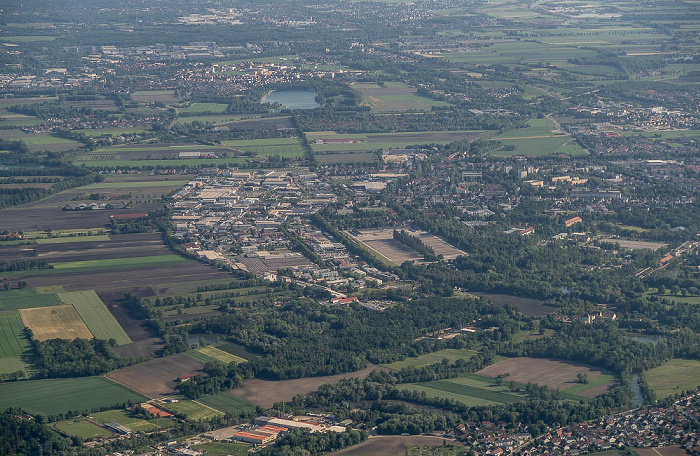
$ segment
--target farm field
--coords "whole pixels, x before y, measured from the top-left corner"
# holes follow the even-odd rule
[[[290,130],[294,128],[290,117],[286,116],[275,116],[277,117],[255,118],[244,118],[221,124],[218,126],[226,127],[230,130],[252,130],[256,131],[269,130]],[[237,116],[241,118],[245,116]]]
[[[372,436],[366,441],[356,445],[331,454],[328,456],[374,456],[378,455],[387,456],[406,456],[408,446],[442,446],[445,440],[441,437],[418,435],[412,436]]]
[[[223,415],[223,412],[204,405],[197,401],[189,400],[179,400],[178,402],[168,403],[159,403],[158,407],[174,414],[185,414],[188,420],[195,420],[208,419],[217,416]]]
[[[455,141],[467,139],[475,139],[481,131],[437,131],[415,132],[381,133],[353,134],[345,134],[333,132],[307,132],[306,136],[315,154],[327,154],[336,153],[370,151],[381,149],[403,148],[414,145],[431,144],[447,144]]]
[[[382,364],[383,366],[393,370],[398,370],[409,367],[416,368],[424,367],[433,364],[440,363],[444,358],[452,362],[461,359],[465,360],[471,358],[476,352],[471,350],[449,349],[444,349],[429,353],[423,354],[416,357],[408,357],[401,361],[397,361],[389,364]]]
[[[89,330],[78,313],[72,305],[60,305],[41,308],[23,309],[19,311],[24,325],[31,329],[36,340],[42,341],[57,338],[73,340],[78,338],[87,339],[92,339],[93,335]]]
[[[224,113],[228,107],[228,104],[222,103],[192,103],[191,105],[185,108],[178,108],[178,113],[192,114],[201,113]]]
[[[276,138],[252,140],[237,140],[223,141],[223,144],[228,147],[246,152],[254,153],[255,155],[268,157],[271,156],[277,156],[291,158],[300,158],[304,156],[305,151],[299,138],[294,137],[292,138]]]
[[[178,378],[200,373],[204,364],[182,355],[176,355],[168,357],[156,359],[109,373],[107,377],[140,393],[152,398],[173,393]]]
[[[78,133],[84,134],[89,137],[110,136],[118,136],[135,134],[139,134],[149,132],[149,130],[142,128],[135,127],[137,128],[124,128],[102,129],[96,129],[74,130]]]
[[[589,153],[573,142],[570,137],[560,130],[557,127],[553,122],[548,119],[531,119],[528,121],[529,127],[510,130],[495,136],[491,139],[497,140],[508,146],[514,146],[515,150],[507,151],[502,149],[491,152],[490,155],[497,156],[528,155],[545,155],[556,154],[583,155]]]
[[[244,381],[242,386],[227,393],[237,398],[249,401],[264,408],[270,408],[275,402],[286,401],[290,401],[297,393],[307,393],[315,390],[324,383],[336,383],[342,379],[351,377],[365,379],[373,370],[387,370],[385,367],[377,365],[372,365],[359,371],[329,376],[311,377],[291,380],[273,381],[255,379],[251,379]]]
[[[4,409],[13,406],[18,406],[33,414],[40,413],[52,415],[78,409],[85,411],[101,407],[111,406],[129,401],[139,402],[147,399],[142,395],[103,377],[81,377],[83,378],[34,380],[0,384],[0,408]]]
[[[73,292],[59,293],[58,296],[61,301],[74,307],[88,328],[96,338],[105,340],[114,339],[118,345],[124,345],[132,342],[131,340],[97,295],[92,289],[87,291],[77,291]]]
[[[201,347],[188,351],[184,355],[201,362],[204,363],[216,361],[226,364],[232,363],[232,362],[237,364],[246,361],[245,359],[222,350],[212,345]]]
[[[27,373],[30,367],[22,360],[21,355],[30,348],[29,341],[24,335],[23,329],[24,325],[19,315],[0,315],[0,374],[7,374],[15,372],[23,372]]]
[[[507,381],[514,381],[522,384],[533,383],[569,393],[569,388],[573,388],[570,393],[584,397],[595,397],[607,391],[613,382],[614,377],[601,371],[578,364],[555,360],[520,357],[500,361],[476,373],[481,376],[493,378],[499,375],[508,374]],[[578,373],[587,375],[589,384],[582,385],[577,382]]]
[[[81,418],[70,419],[57,422],[52,425],[53,428],[65,434],[72,436],[76,436],[84,439],[93,438],[105,438],[113,436],[113,432],[99,426],[88,418],[80,417]]]
[[[435,100],[417,95],[417,89],[400,83],[390,82],[386,82],[383,87],[373,83],[357,83],[351,84],[352,88],[360,92],[362,96],[362,100],[361,105],[370,107],[373,112],[392,112],[415,111],[430,111],[433,106],[450,106],[447,102]]]
[[[38,294],[36,290],[31,288],[23,288],[25,289],[4,291],[0,295],[0,312],[5,311],[14,311],[29,308],[55,306],[62,303],[55,294]]]
[[[495,385],[492,379],[476,375],[466,375],[461,377],[445,380],[407,384],[401,386],[400,388],[415,391],[424,392],[429,396],[433,396],[458,400],[470,406],[491,405],[496,404],[517,402],[526,400],[527,396],[523,393],[513,392],[509,391],[508,385],[510,377],[505,380],[501,386]]]
[[[14,231],[22,230],[28,232],[44,231],[49,228],[53,231],[103,229],[110,221],[110,214],[146,213],[161,207],[160,196],[180,187],[180,185],[167,182],[172,176],[138,174],[106,175],[103,183],[118,182],[124,185],[117,188],[111,188],[108,193],[120,195],[132,193],[130,199],[133,203],[133,207],[128,209],[87,211],[67,211],[61,210],[67,205],[77,205],[80,201],[88,200],[88,196],[95,192],[78,187],[61,192],[44,199],[20,206],[0,210],[0,218],[3,222],[3,229]],[[143,191],[139,184],[144,182],[161,182],[163,186],[147,188]],[[177,177],[176,181],[186,179],[187,175]]]
[[[250,360],[254,359],[258,356],[251,352],[244,347],[235,343],[229,342],[217,346],[218,349],[237,356],[242,358],[246,360]]]
[[[145,90],[141,91],[137,91],[130,94],[133,100],[140,101],[145,103],[149,103],[158,102],[165,104],[170,104],[174,103],[178,101],[175,95],[175,90]]]
[[[683,359],[671,359],[662,365],[644,373],[644,378],[659,399],[684,391],[692,390],[700,386],[700,361]]]
[[[207,406],[223,412],[230,412],[233,414],[252,411],[256,407],[243,399],[241,399],[230,394],[230,392],[223,392],[198,399],[198,402]]]

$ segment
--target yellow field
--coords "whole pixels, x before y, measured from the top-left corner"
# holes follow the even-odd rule
[[[24,324],[32,330],[35,339],[42,341],[57,338],[73,340],[77,338],[92,339],[93,335],[89,330],[73,306],[69,305],[61,305],[57,306],[44,307],[20,310],[21,317]]]

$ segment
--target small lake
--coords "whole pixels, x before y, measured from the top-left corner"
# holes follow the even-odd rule
[[[321,106],[315,99],[317,92],[310,90],[275,90],[266,95],[261,101],[264,103],[278,103],[287,109],[313,109]]]

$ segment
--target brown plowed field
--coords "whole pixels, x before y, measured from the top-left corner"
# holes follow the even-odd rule
[[[107,377],[140,393],[153,398],[173,393],[179,377],[195,374],[202,374],[201,370],[204,364],[182,355],[176,355],[169,357],[152,360],[145,363],[123,369],[110,373]]]
[[[153,296],[155,293],[151,287],[137,287],[137,288],[113,290],[99,292],[98,295],[103,302],[134,343],[148,339],[152,336],[151,331],[145,324],[146,320],[139,320],[132,318],[121,304],[125,294],[127,292],[139,297]],[[121,356],[134,356],[132,355],[124,355],[117,353]]]
[[[278,381],[271,381],[256,379],[250,379],[243,382],[242,386],[236,389],[229,391],[229,394],[264,408],[272,407],[275,402],[286,401],[291,401],[294,396],[299,393],[308,393],[316,390],[322,385],[326,383],[336,383],[345,378],[357,378],[364,379],[373,371],[377,370],[388,371],[390,370],[382,366],[372,364],[368,367],[359,371],[329,376],[303,378],[299,379]]]
[[[329,455],[332,456],[406,456],[406,451],[408,446],[442,446],[445,441],[444,437],[416,435],[414,436],[374,436],[362,443]]]
[[[578,373],[586,374],[591,381],[603,373],[580,364],[548,359],[518,357],[504,360],[496,363],[481,370],[477,374],[488,377],[496,378],[498,375],[509,374],[506,380],[522,383],[535,383],[539,385],[561,390],[575,385]]]
[[[676,445],[676,446],[661,447],[640,449],[636,448],[633,451],[640,456],[687,456],[689,453],[682,448]]]
[[[96,291],[116,290],[125,290],[121,293],[135,287],[146,287],[162,283],[187,282],[199,281],[205,283],[213,280],[232,277],[227,273],[208,266],[195,261],[162,266],[133,268],[117,270],[88,271],[60,274],[62,273],[40,274],[32,275],[30,271],[22,277],[30,287],[36,287],[62,285],[66,291],[74,291],[92,289]]]
[[[125,357],[144,357],[151,358],[161,352],[164,346],[162,339],[158,337],[152,337],[130,344],[114,347],[113,350],[118,356]]]

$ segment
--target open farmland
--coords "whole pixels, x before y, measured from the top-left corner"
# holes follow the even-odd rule
[[[230,412],[235,415],[244,412],[249,412],[255,409],[255,406],[243,399],[241,399],[232,395],[228,392],[223,392],[198,399],[198,402],[208,407],[213,408],[222,412]]]
[[[192,115],[190,114],[211,113],[219,114],[225,112],[229,104],[221,103],[209,103],[204,102],[200,103],[192,103],[191,105],[184,108],[177,108],[178,113]]]
[[[277,156],[291,158],[299,158],[304,156],[304,149],[299,138],[295,137],[289,138],[275,138],[265,139],[243,140],[235,140],[223,141],[224,145],[235,150],[252,153],[259,156]]]
[[[26,232],[50,229],[56,231],[78,229],[102,228],[110,223],[110,215],[118,214],[147,213],[162,207],[161,196],[181,187],[182,180],[189,178],[188,174],[179,177],[157,175],[151,176],[144,174],[116,174],[106,176],[104,181],[99,184],[102,188],[88,186],[69,189],[44,199],[20,206],[0,210],[0,218],[4,230],[17,231],[22,230]],[[132,202],[134,206],[127,209],[64,211],[63,208],[68,205],[77,205],[82,201],[93,202],[87,198],[93,193],[116,195],[129,195],[128,201]],[[115,184],[108,189],[104,188],[109,184]]]
[[[24,309],[20,310],[21,317],[25,325],[32,330],[34,338],[41,341],[57,338],[73,340],[77,338],[88,339],[92,339],[93,335],[89,330],[74,307],[70,305],[55,306],[40,308]]]
[[[89,329],[96,338],[105,340],[114,339],[118,345],[128,344],[132,342],[128,336],[121,327],[93,290],[62,293],[58,294],[60,300],[68,304],[72,304]]]
[[[363,230],[358,230],[349,234],[382,257],[395,264],[399,265],[406,261],[413,261],[420,262],[424,260],[422,255],[393,239],[393,229],[367,229]],[[433,248],[436,255],[441,254],[448,260],[453,259],[460,255],[466,255],[466,253],[449,245],[434,235],[418,230],[409,230],[410,234],[419,238],[424,244]]]
[[[278,117],[271,117],[255,119],[243,119],[219,124],[218,127],[228,128],[230,130],[252,130],[256,131],[271,130],[290,130],[295,129],[289,116],[280,116]]]
[[[382,133],[349,134],[321,131],[323,132],[307,132],[306,135],[314,153],[319,155],[326,154],[343,154],[349,152],[363,152],[387,149],[403,148],[410,146],[429,144],[447,144],[457,141],[468,139],[475,139],[480,135],[481,131],[437,131]]]
[[[23,329],[24,325],[19,315],[2,315],[0,318],[0,374],[7,374],[21,371],[26,373],[29,367],[23,360],[22,356],[30,347],[28,339],[25,337]]]
[[[71,379],[52,379],[15,382],[0,384],[0,408],[5,409],[12,406],[18,406],[31,413],[57,414],[72,410],[88,411],[97,408],[106,407],[131,401],[138,402],[145,400],[144,396],[103,377],[83,377]]]
[[[132,99],[138,101],[146,103],[156,103],[170,104],[174,103],[178,101],[175,95],[175,90],[144,90],[142,91],[138,91],[131,93]]]
[[[520,357],[516,358],[510,358],[496,363],[476,373],[482,376],[494,378],[500,375],[509,374],[506,380],[525,384],[533,383],[555,389],[585,397],[595,397],[607,391],[614,381],[612,376],[599,370],[592,369],[583,365],[563,361],[544,359]],[[582,385],[577,382],[577,374],[585,374],[589,380],[588,384]]]
[[[212,362],[216,361],[224,364],[245,362],[246,360],[238,356],[219,349],[211,344],[207,346],[201,347],[184,353],[184,355],[203,363]]]
[[[417,89],[403,84],[392,82],[387,82],[382,86],[371,83],[358,83],[352,84],[352,88],[360,92],[362,96],[362,100],[361,105],[370,107],[373,112],[392,112],[415,111],[430,111],[433,106],[448,106],[449,104],[443,101],[439,101],[417,95]]]
[[[103,148],[77,155],[73,158],[77,164],[85,164],[89,166],[114,166],[107,164],[116,161],[128,161],[150,163],[153,167],[168,161],[181,161],[182,165],[190,164],[195,165],[199,163],[198,158],[180,158],[180,154],[196,152],[212,155],[207,160],[231,152],[229,148],[216,146],[196,144],[160,143],[156,144],[126,144]]]
[[[204,364],[182,355],[176,355],[152,360],[145,363],[129,367],[110,373],[107,377],[151,398],[173,393],[178,378],[200,373]]]
[[[548,119],[532,119],[528,121],[529,127],[510,130],[492,138],[499,141],[507,146],[514,146],[515,150],[509,151],[500,149],[490,153],[490,155],[497,156],[530,155],[549,155],[554,154],[577,155],[584,155],[588,153],[579,146],[575,144],[571,138],[557,127],[555,123]]]
[[[407,446],[442,446],[446,440],[443,437],[418,435],[412,436],[373,436],[364,442],[331,454],[329,456],[375,456],[379,455],[386,456],[405,456],[407,451]]]
[[[383,366],[393,370],[398,370],[409,367],[414,368],[418,368],[442,362],[443,358],[453,362],[459,359],[466,360],[472,357],[476,352],[471,350],[451,349],[444,349],[429,353],[424,354],[414,357],[408,357],[401,361],[397,361],[389,364],[383,364]]]
[[[400,388],[420,392],[425,392],[427,396],[437,397],[456,400],[471,406],[489,405],[518,402],[526,400],[526,396],[524,393],[510,392],[507,381],[500,386],[495,384],[491,379],[476,375],[465,375],[461,377],[444,380],[406,384],[400,386]]]
[[[695,390],[700,384],[700,361],[684,359],[671,359],[662,365],[644,373],[644,378],[659,399],[664,398],[685,391]]]
[[[62,304],[55,294],[38,294],[36,290],[31,288],[24,288],[24,289],[4,291],[0,294],[0,311],[15,311],[21,309],[52,306]]]
[[[264,408],[272,407],[275,402],[285,401],[290,401],[298,393],[308,393],[317,389],[323,384],[328,383],[336,383],[342,379],[355,377],[356,378],[365,379],[373,370],[388,370],[380,365],[372,365],[359,371],[329,376],[311,377],[291,380],[273,381],[254,379],[248,379],[238,388],[227,392],[237,398],[247,400]]]
[[[372,152],[344,152],[346,153],[319,154],[314,157],[316,161],[320,164],[347,163],[375,163],[379,161],[379,158],[377,154]]]
[[[62,152],[77,149],[84,146],[82,143],[72,140],[63,138],[53,134],[44,133],[38,134],[28,134],[18,129],[4,130],[0,131],[0,138],[7,140],[22,141],[26,144],[29,152],[32,153],[47,151],[54,152]]]

